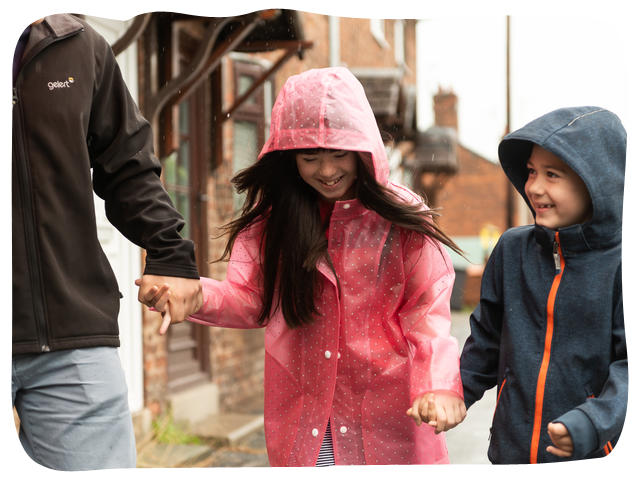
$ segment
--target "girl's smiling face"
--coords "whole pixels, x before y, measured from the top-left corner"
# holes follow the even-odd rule
[[[536,224],[555,230],[562,227],[586,222],[592,217],[592,209],[591,198],[583,181],[572,169],[557,156],[535,144],[527,164],[528,176],[525,186],[525,193],[536,214]]]
[[[313,151],[296,153],[296,162],[299,174],[305,182],[318,192],[325,201],[332,202],[351,199],[355,198],[355,181],[357,177],[357,155],[354,151],[318,149]]]

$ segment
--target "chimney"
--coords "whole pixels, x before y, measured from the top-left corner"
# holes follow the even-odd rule
[[[438,91],[433,98],[433,103],[435,123],[436,126],[453,128],[457,133],[458,129],[457,102],[457,95],[451,91],[447,91],[439,87]]]

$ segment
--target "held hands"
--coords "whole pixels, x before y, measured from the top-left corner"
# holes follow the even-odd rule
[[[203,302],[202,291],[200,280],[178,277],[150,275],[143,275],[141,279],[136,279],[135,284],[139,287],[138,298],[140,302],[161,312],[163,317],[163,321],[159,331],[161,335],[165,334],[170,324],[182,322],[190,315],[199,310]]]
[[[466,416],[466,408],[462,399],[452,393],[440,392],[430,392],[422,396],[416,398],[413,403],[412,407],[407,410],[406,414],[414,419],[418,426],[423,422],[433,426],[436,434],[446,431],[454,427],[464,420]]]
[[[546,451],[559,457],[570,457],[573,453],[573,442],[570,434],[564,424],[560,423],[549,423],[547,429],[549,435],[554,446],[547,446]]]

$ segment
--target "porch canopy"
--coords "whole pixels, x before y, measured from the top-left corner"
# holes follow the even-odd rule
[[[139,38],[152,21],[161,19],[173,21],[188,20],[201,20],[206,30],[195,55],[188,68],[165,84],[149,98],[145,101],[144,114],[154,126],[162,109],[178,103],[200,85],[219,64],[222,58],[231,51],[246,52],[260,52],[276,50],[283,50],[282,54],[264,74],[245,92],[241,95],[225,113],[224,118],[228,118],[245,101],[294,54],[302,60],[305,50],[312,47],[313,43],[305,40],[298,12],[284,9],[270,9],[232,17],[202,17],[182,14],[159,12],[147,13],[135,17],[128,30],[112,46],[116,55]]]

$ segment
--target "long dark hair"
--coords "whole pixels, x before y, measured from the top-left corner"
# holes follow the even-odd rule
[[[257,322],[261,325],[265,323],[273,310],[280,306],[287,325],[292,328],[311,323],[317,313],[314,302],[314,295],[319,273],[316,268],[317,261],[323,257],[331,264],[327,249],[328,245],[319,211],[317,192],[299,176],[294,154],[307,150],[287,150],[268,153],[252,166],[241,171],[230,180],[239,193],[247,193],[240,217],[221,227],[224,233],[230,235],[220,260],[228,258],[235,240],[240,232],[255,222],[265,218],[266,222],[261,247],[263,254],[263,306]],[[457,252],[462,253],[458,246],[434,223],[433,218],[437,214],[431,210],[425,210],[421,204],[408,204],[390,189],[379,184],[359,157],[356,184],[356,196],[365,208],[372,210],[399,227],[421,233],[432,241],[438,241]],[[274,306],[274,297],[277,290],[279,295]]]

